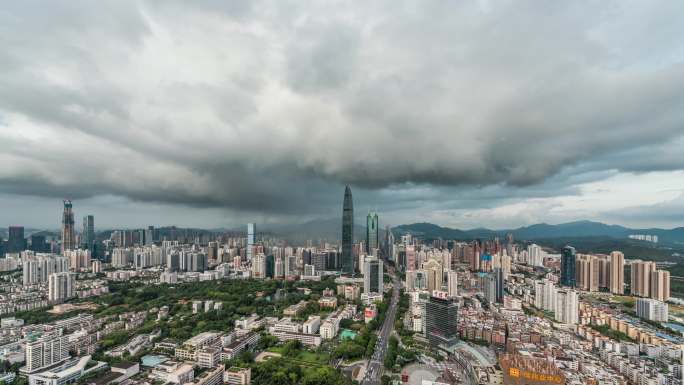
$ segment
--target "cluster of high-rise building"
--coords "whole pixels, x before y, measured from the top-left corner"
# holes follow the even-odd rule
[[[563,286],[574,287],[586,291],[598,291],[603,289],[615,294],[624,294],[624,254],[618,251],[614,251],[609,255],[578,254],[573,247],[567,246],[562,249],[561,255],[560,274],[560,284]]]
[[[652,298],[661,301],[667,301],[670,296],[670,272],[666,270],[661,270],[657,269],[656,263],[651,261],[645,261],[635,260],[630,263],[631,276],[630,293],[635,296]]]

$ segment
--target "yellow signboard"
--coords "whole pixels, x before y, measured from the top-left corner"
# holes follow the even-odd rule
[[[527,379],[535,381],[544,381],[557,383],[559,384],[563,382],[560,376],[547,374],[538,373],[524,370],[521,370],[517,368],[509,368],[509,376],[517,378],[521,377]]]

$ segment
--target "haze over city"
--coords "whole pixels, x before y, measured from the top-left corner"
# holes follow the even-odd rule
[[[72,199],[82,211],[95,214],[103,227],[144,226],[153,215],[157,224],[229,229],[251,220],[266,223],[294,223],[337,216],[339,193],[346,183],[355,187],[358,209],[383,211],[385,222],[397,225],[421,220],[459,228],[509,228],[541,222],[556,223],[587,219],[636,227],[676,227],[681,223],[684,206],[683,147],[684,82],[682,4],[612,1],[551,4],[506,2],[322,3],[269,1],[191,2],[21,2],[3,4],[0,21],[5,39],[0,40],[0,198],[2,225],[19,224],[39,228],[55,228],[62,198]]]

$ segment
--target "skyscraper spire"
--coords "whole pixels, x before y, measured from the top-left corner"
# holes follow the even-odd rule
[[[64,205],[62,223],[62,230],[61,235],[62,237],[61,250],[63,254],[65,250],[70,250],[74,249],[76,245],[75,237],[74,224],[75,226],[74,215],[72,209],[72,202],[69,200],[63,200]]]
[[[350,187],[347,185],[345,189],[343,205],[342,224],[342,272],[349,275],[354,275],[354,259],[352,254],[353,234],[354,227],[353,222],[354,217],[353,212],[353,208],[352,193]]]

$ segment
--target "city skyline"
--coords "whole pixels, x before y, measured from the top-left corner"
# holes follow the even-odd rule
[[[98,227],[143,226],[155,215],[156,224],[211,228],[232,227],[247,223],[286,223],[338,216],[337,190],[349,184],[357,194],[357,212],[381,211],[384,223],[398,224],[424,221],[452,227],[510,228],[542,222],[559,223],[585,219],[636,227],[675,227],[684,222],[684,163],[679,155],[683,147],[682,43],[681,2],[661,4],[622,2],[556,4],[539,7],[508,3],[494,7],[486,2],[398,5],[394,3],[319,5],[303,3],[284,8],[279,2],[225,6],[202,2],[181,3],[138,2],[125,4],[5,4],[0,22],[18,38],[0,42],[0,144],[0,199],[5,225],[51,228],[60,213],[53,202],[68,198],[78,203],[79,213],[97,216]]]
[[[458,385],[501,384],[684,385],[684,127],[684,2],[624,0],[534,1],[333,1],[233,0],[33,1],[7,1],[0,5],[0,385]]]

